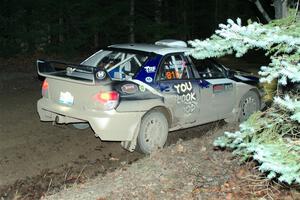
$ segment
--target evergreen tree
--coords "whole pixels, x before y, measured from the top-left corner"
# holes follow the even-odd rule
[[[217,139],[214,143],[217,146],[230,148],[234,150],[234,154],[239,155],[245,160],[252,158],[260,163],[259,170],[268,173],[268,178],[271,179],[277,177],[279,181],[285,182],[291,184],[295,182],[300,184],[300,166],[299,162],[300,156],[300,95],[299,90],[294,90],[282,97],[277,95],[274,99],[274,103],[271,108],[263,112],[259,112],[253,115],[245,122],[240,125],[240,130],[233,133],[225,132],[223,136]],[[191,55],[199,59],[210,57],[219,57],[228,54],[234,54],[238,57],[243,56],[249,49],[264,49],[271,58],[271,63],[267,66],[261,67],[259,74],[261,75],[260,82],[270,82],[276,78],[281,85],[287,85],[288,83],[299,84],[300,80],[300,19],[297,15],[297,11],[293,10],[288,18],[273,21],[269,24],[263,25],[255,22],[243,27],[239,18],[236,22],[229,20],[227,24],[221,24],[220,27],[212,37],[203,41],[198,40],[190,41],[190,43],[194,48]]]

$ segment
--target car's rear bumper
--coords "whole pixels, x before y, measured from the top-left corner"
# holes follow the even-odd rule
[[[101,140],[114,141],[131,141],[133,138],[135,132],[139,125],[141,119],[145,112],[118,112],[114,110],[108,111],[84,110],[75,109],[71,107],[58,104],[53,102],[46,98],[41,98],[37,103],[37,108],[39,116],[41,121],[55,121],[59,123],[67,123],[88,122],[94,131],[96,136],[100,136]]]

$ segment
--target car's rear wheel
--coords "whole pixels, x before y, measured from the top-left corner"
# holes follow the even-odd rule
[[[240,107],[239,122],[242,122],[248,119],[252,114],[260,109],[260,99],[257,93],[253,91],[248,91],[242,98],[240,102]]]
[[[84,130],[82,129],[86,129],[90,127],[89,124],[90,123],[73,123],[72,126],[77,129]]]
[[[168,134],[168,122],[165,115],[157,110],[154,110],[149,112],[143,117],[141,122],[139,134],[137,140],[137,150],[141,151],[142,153],[149,154],[160,148],[163,148],[166,142]]]

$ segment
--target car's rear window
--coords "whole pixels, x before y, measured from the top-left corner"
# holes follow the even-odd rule
[[[82,64],[88,65],[96,67],[100,69],[105,69],[109,75],[112,80],[123,80],[130,79],[135,76],[135,75],[148,58],[148,56],[143,54],[139,54],[135,52],[133,53],[129,52],[113,51],[109,51],[106,50],[98,52],[83,62]]]

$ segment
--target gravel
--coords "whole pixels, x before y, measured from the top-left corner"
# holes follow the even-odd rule
[[[63,199],[122,199],[226,199],[226,193],[219,189],[229,179],[231,174],[238,166],[238,160],[234,159],[231,153],[226,151],[214,150],[212,143],[215,138],[220,135],[226,130],[232,130],[238,127],[232,124],[228,124],[220,128],[215,128],[202,137],[193,139],[186,141],[181,140],[176,143],[154,153],[130,165],[124,165],[119,169],[102,177],[98,177],[84,184],[79,184],[52,196],[46,196],[45,198],[50,200]],[[214,193],[210,188],[217,188]]]

